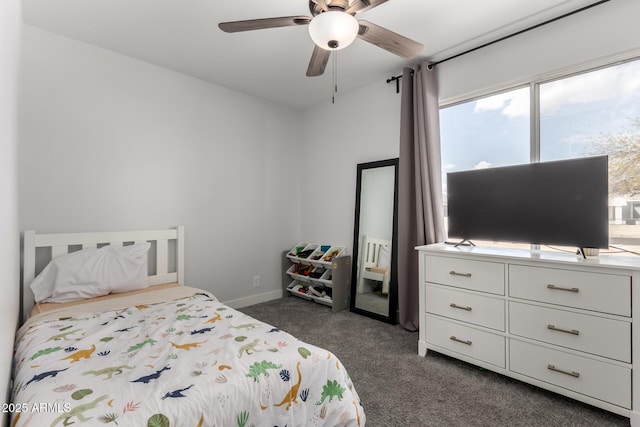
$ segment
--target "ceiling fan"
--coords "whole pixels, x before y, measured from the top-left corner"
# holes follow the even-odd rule
[[[280,27],[308,25],[310,35],[315,45],[307,71],[306,76],[318,76],[323,74],[332,51],[347,47],[356,37],[409,60],[414,58],[423,50],[423,45],[415,41],[365,20],[356,20],[354,15],[376,7],[389,0],[309,0],[309,9],[312,17],[304,16],[293,16],[224,22],[219,24],[220,30],[230,33]]]

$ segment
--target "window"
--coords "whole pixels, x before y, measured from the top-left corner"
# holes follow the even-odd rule
[[[537,158],[546,161],[605,154],[609,154],[609,189],[610,243],[612,253],[618,248],[640,252],[640,59],[546,82],[533,82],[527,87],[447,107],[440,109],[443,179],[446,204],[446,173],[457,170],[525,163]],[[535,140],[530,131],[530,95],[538,92],[539,96],[534,103],[539,119],[539,140]]]
[[[636,251],[640,250],[640,60],[629,62],[541,84],[540,89],[540,160],[544,161],[603,154],[609,155],[609,188],[610,246],[619,246]]]
[[[451,172],[473,169],[528,163],[530,158],[530,120],[529,107],[530,103],[529,88],[525,87],[440,109],[441,150],[443,193],[446,220],[446,173]]]

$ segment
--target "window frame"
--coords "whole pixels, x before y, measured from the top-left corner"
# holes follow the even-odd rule
[[[586,66],[574,67],[557,71],[538,78],[533,78],[527,82],[501,87],[498,89],[494,88],[483,92],[479,91],[468,97],[462,96],[448,102],[439,103],[439,111],[443,109],[471,102],[477,101],[481,99],[528,87],[529,91],[530,109],[529,113],[530,121],[530,135],[529,139],[530,153],[529,163],[535,163],[540,162],[541,154],[541,138],[540,90],[541,86],[545,84],[617,66],[636,61],[640,61],[640,55],[635,55],[627,58],[613,60],[608,62],[592,63]],[[540,250],[540,245],[530,244],[533,250]],[[640,239],[636,239],[639,241],[630,244],[636,245],[640,245]]]

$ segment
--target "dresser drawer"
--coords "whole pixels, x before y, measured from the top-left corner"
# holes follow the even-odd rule
[[[572,307],[625,316],[630,316],[631,311],[630,286],[630,276],[597,273],[540,267],[534,267],[518,265],[509,265],[509,295],[516,298],[520,298]]]
[[[502,299],[479,295],[457,290],[426,285],[426,312],[498,330],[504,332],[505,330],[505,301]]]
[[[426,315],[426,340],[427,344],[431,344],[496,366],[501,368],[505,368],[505,337],[485,331],[461,325],[439,318],[430,315]]]
[[[625,408],[631,408],[631,369],[587,358],[540,346],[511,339],[510,344],[510,367],[511,371],[592,397]]]
[[[627,322],[614,320],[588,315],[547,308],[514,302],[509,302],[510,333],[521,336],[565,347],[622,361],[627,363],[631,363],[631,324]]]
[[[505,264],[499,263],[426,255],[425,264],[425,273],[426,281],[439,284],[501,295],[504,295],[504,275]]]

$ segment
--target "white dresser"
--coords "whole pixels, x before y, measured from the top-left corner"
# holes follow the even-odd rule
[[[585,259],[570,253],[482,247],[455,247],[444,243],[418,247],[420,266],[420,326],[418,352],[424,356],[428,350],[433,350],[631,418],[631,425],[640,426],[640,368],[637,373],[632,367],[640,367],[640,334],[633,329],[633,319],[640,319],[640,257],[622,257],[607,255]]]

